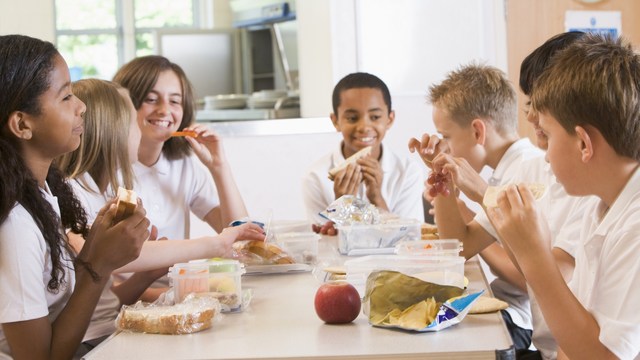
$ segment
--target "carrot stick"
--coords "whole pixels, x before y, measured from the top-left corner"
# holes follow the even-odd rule
[[[176,131],[171,134],[172,137],[182,137],[186,136],[193,137],[197,137],[197,133],[194,131]]]

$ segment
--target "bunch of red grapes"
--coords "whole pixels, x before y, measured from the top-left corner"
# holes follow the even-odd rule
[[[450,192],[447,186],[448,181],[446,175],[441,173],[431,172],[427,179],[427,183],[431,186],[428,191],[430,196],[435,198],[439,194],[446,196],[448,196]]]

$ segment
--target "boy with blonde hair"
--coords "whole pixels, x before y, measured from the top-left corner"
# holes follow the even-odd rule
[[[568,286],[563,279],[549,248],[551,234],[530,192],[524,185],[510,186],[498,196],[498,207],[486,210],[504,242],[514,255],[534,294],[550,329],[558,342],[558,359],[640,359],[640,313],[636,310],[640,300],[640,224],[640,174],[637,170],[640,164],[640,58],[628,43],[594,34],[587,34],[556,55],[551,65],[535,83],[532,94],[532,107],[539,115],[539,127],[548,139],[547,158],[556,177],[570,195],[596,195],[599,199],[582,208],[574,209],[584,215],[575,261],[575,271]]]
[[[428,100],[433,106],[433,119],[435,127],[442,137],[424,135],[421,142],[413,138],[409,145],[411,150],[429,147],[450,161],[458,163],[462,172],[456,172],[456,185],[472,201],[480,203],[488,185],[500,185],[515,175],[515,170],[521,162],[543,155],[527,138],[520,139],[517,132],[516,93],[503,72],[496,68],[489,66],[470,64],[449,73],[446,79],[439,84],[431,86]],[[524,279],[503,250],[497,243],[486,248],[481,255],[497,278],[491,283],[495,296],[510,303],[510,307],[502,313],[517,350],[528,349],[531,343],[532,326],[529,302]],[[458,222],[450,221],[448,217],[459,218],[462,225],[472,220],[474,214],[455,196],[448,196],[443,201],[448,202],[452,213],[446,216],[439,216],[439,203],[435,203],[437,227],[441,237],[449,238],[448,234]],[[485,165],[494,170],[487,183],[479,174]],[[430,193],[436,195],[442,185],[436,183]],[[423,156],[427,166],[432,167],[431,158]]]

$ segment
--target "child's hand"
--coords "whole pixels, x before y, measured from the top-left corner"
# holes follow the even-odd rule
[[[195,153],[202,162],[206,166],[210,169],[220,166],[226,162],[226,160],[222,143],[222,138],[214,131],[208,127],[202,124],[198,124],[184,129],[183,131],[193,131],[198,135],[195,137],[188,136],[184,138],[188,141]]]
[[[412,154],[417,151],[423,161],[427,167],[432,168],[432,162],[435,157],[439,154],[446,151],[446,144],[440,138],[435,135],[431,135],[424,133],[421,140],[415,138],[411,138],[408,144],[409,150]]]
[[[542,215],[537,211],[535,198],[526,185],[521,184],[516,187],[515,185],[508,186],[505,191],[499,194],[497,198],[498,207],[494,208],[487,208],[486,212],[501,238],[516,256],[520,262],[521,257],[531,257],[540,251],[549,251],[550,247],[550,232],[547,223]]]
[[[467,196],[471,200],[481,204],[488,185],[482,178],[471,166],[464,158],[455,158],[448,154],[441,153],[434,159],[432,164],[434,171],[442,174],[452,181],[455,186]]]
[[[92,225],[89,235],[78,257],[83,263],[88,263],[99,276],[109,276],[112,271],[134,260],[139,256],[143,244],[150,234],[149,229],[150,222],[146,217],[146,212],[139,198],[138,204],[132,215],[112,226],[112,222],[116,212],[115,200],[109,201],[100,211]]]
[[[385,199],[382,196],[381,190],[383,178],[383,172],[379,161],[370,156],[366,156],[358,160],[357,162],[361,169],[363,180],[366,186],[366,195],[370,202],[377,207],[388,211]]]
[[[215,249],[214,251],[222,256],[230,254],[234,241],[249,240],[265,241],[265,234],[263,228],[252,222],[248,222],[241,225],[224,228],[222,232],[219,235],[212,238],[212,245],[214,245]]]
[[[361,166],[357,163],[352,163],[347,166],[344,170],[336,174],[334,178],[334,193],[336,199],[344,195],[352,195],[357,196],[360,185],[363,179],[363,175],[361,170]]]

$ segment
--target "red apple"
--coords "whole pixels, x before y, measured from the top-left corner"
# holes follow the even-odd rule
[[[327,282],[320,286],[315,295],[315,309],[318,317],[326,323],[333,324],[349,323],[356,319],[360,312],[361,306],[361,300],[358,291],[349,283],[345,281],[338,281],[334,282]]]

